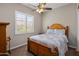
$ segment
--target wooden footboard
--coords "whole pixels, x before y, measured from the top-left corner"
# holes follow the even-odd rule
[[[53,55],[54,56],[58,56],[58,49],[56,47],[52,53],[50,49],[50,48],[46,46],[43,46],[43,45],[33,41],[28,38],[28,46],[27,47],[29,52],[33,53],[34,55],[41,56],[49,56]]]

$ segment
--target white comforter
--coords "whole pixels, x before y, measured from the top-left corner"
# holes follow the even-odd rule
[[[33,40],[38,41],[48,45],[49,46],[50,46],[52,52],[54,48],[52,47],[55,46],[58,48],[58,49],[60,57],[61,56],[65,55],[65,52],[69,49],[67,47],[67,43],[68,41],[66,36],[64,35],[60,35],[52,34],[54,35],[50,34],[40,34],[42,35],[38,35],[32,36],[30,37],[32,41]]]

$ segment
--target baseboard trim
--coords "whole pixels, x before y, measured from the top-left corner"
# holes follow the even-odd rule
[[[22,46],[27,45],[26,43],[13,47],[11,47],[10,50],[13,50]]]
[[[72,45],[69,45],[69,47],[77,49],[76,48],[76,47]]]
[[[77,47],[76,51],[79,52],[79,49]]]

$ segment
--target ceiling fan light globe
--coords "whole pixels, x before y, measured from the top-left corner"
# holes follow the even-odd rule
[[[38,12],[41,13],[41,11]]]
[[[40,9],[41,12],[44,12],[44,9]]]
[[[39,9],[36,9],[37,12],[39,12]]]

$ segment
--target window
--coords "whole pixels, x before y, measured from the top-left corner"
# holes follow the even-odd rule
[[[30,33],[34,32],[34,20],[32,15],[28,15],[24,13],[17,11],[15,13],[15,34],[19,34]]]
[[[33,32],[34,32],[34,23],[33,16],[27,16],[27,31],[28,33]]]

